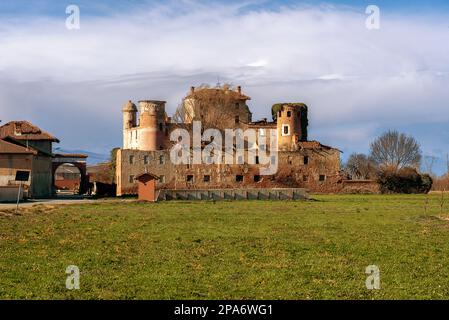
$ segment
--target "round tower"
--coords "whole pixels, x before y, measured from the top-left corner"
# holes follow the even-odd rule
[[[277,116],[278,144],[279,150],[291,151],[295,150],[298,142],[301,141],[307,141],[307,128],[308,124],[307,115],[307,106],[304,104],[284,104],[279,110]]]
[[[166,125],[165,120],[165,101],[148,100],[139,101],[140,111],[140,137],[138,149],[140,150],[151,151],[160,150],[164,148],[164,133]]]
[[[123,130],[130,129],[137,126],[137,112],[138,111],[136,105],[130,100],[123,106],[122,110],[123,114]]]
[[[123,114],[123,147],[124,149],[128,149],[132,148],[132,135],[133,127],[134,129],[137,125],[137,108],[135,104],[130,100],[123,106],[122,110]]]

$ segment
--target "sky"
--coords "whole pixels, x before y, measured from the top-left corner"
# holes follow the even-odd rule
[[[305,102],[310,108],[310,138],[341,149],[345,160],[353,152],[369,152],[370,142],[386,130],[395,129],[414,136],[420,143],[426,159],[437,158],[433,171],[441,175],[446,167],[446,155],[449,150],[449,0],[421,1],[279,1],[221,1],[70,0],[1,0],[0,5],[0,119],[3,123],[13,120],[28,120],[57,136],[61,141],[59,147],[68,150],[83,150],[104,154],[122,145],[122,122],[121,107],[128,100],[154,99],[167,101],[167,113],[172,113],[191,86],[229,82],[243,87],[243,91],[253,99],[248,102],[255,120],[270,116],[271,105],[278,102]],[[66,27],[66,7],[73,4],[80,7],[80,28],[71,30]],[[367,29],[367,5],[377,5],[380,10],[379,29]]]

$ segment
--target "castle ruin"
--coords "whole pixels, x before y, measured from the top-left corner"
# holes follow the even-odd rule
[[[130,100],[123,107],[123,147],[116,154],[116,169],[117,195],[137,194],[137,183],[135,178],[143,173],[150,173],[159,176],[158,189],[212,189],[273,188],[305,188],[313,192],[332,193],[341,191],[345,180],[340,170],[340,150],[308,139],[308,107],[302,103],[279,103],[272,107],[273,121],[263,120],[253,121],[251,112],[247,104],[250,98],[242,93],[241,86],[234,89],[225,86],[214,88],[203,87],[197,88],[192,87],[173,117],[168,117],[165,109],[166,101],[150,100],[139,101],[139,108]],[[183,128],[191,132],[195,121],[200,121],[205,128],[254,130],[258,136],[266,136],[269,130],[277,130],[277,143],[278,169],[271,175],[260,175],[260,170],[263,165],[256,159],[249,160],[247,156],[238,163],[228,164],[224,162],[196,164],[192,162],[185,164],[175,164],[170,159],[170,150],[175,142],[170,140],[171,133],[176,129]],[[245,149],[265,150],[271,146],[262,144],[258,141],[256,145],[247,145]]]

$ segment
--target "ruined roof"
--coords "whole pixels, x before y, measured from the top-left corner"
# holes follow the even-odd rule
[[[236,91],[228,88],[221,88],[223,87],[215,88],[206,88],[208,87],[196,88],[196,89],[192,87],[192,89],[186,98],[197,98],[196,94],[203,92],[211,93],[220,94],[224,93],[230,95],[230,97],[236,100],[251,100],[251,98],[241,93],[240,89]]]
[[[268,119],[265,119],[261,120],[248,123],[248,126],[251,127],[257,127],[255,128],[262,127],[266,127],[275,128],[277,127],[277,123],[275,122],[270,122],[266,120]]]
[[[36,126],[27,121],[11,121],[0,127],[0,138],[4,138],[10,136],[17,140],[49,140],[53,142],[59,142],[59,140],[55,137]]]
[[[320,149],[333,150],[337,150],[341,152],[341,151],[335,148],[325,145],[324,145],[317,141],[301,141],[297,144],[303,149]]]
[[[34,149],[28,148],[23,147],[0,139],[0,154],[37,154],[37,153]]]

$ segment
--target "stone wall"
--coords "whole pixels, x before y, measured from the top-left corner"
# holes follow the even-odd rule
[[[306,189],[296,188],[290,188],[288,189],[223,189],[201,190],[172,190],[164,189],[159,191],[158,197],[158,201],[181,200],[308,200],[309,195]]]
[[[342,189],[339,193],[354,194],[379,194],[381,193],[380,189],[380,185],[374,180],[347,180],[343,181]]]
[[[20,170],[31,171],[32,167],[32,161],[33,155],[29,154],[0,154],[0,186],[6,186],[18,184],[15,180],[16,171]],[[30,182],[24,183],[29,186]]]
[[[224,164],[174,165],[170,160],[169,150],[151,151],[128,150],[122,149],[117,152],[117,169],[116,173],[117,189],[117,195],[132,194],[137,194],[137,184],[133,179],[140,174],[148,172],[161,177],[157,184],[158,189],[224,189],[273,188],[305,188],[313,192],[337,193],[342,189],[342,178],[340,174],[340,154],[338,150],[332,149],[328,150],[304,149],[293,152],[278,152],[278,170],[275,175],[265,176],[260,175],[261,164],[234,164],[230,165]]]
[[[16,202],[19,197],[19,201],[24,199],[24,189],[17,186],[0,186],[0,202]],[[18,196],[19,191],[19,187],[20,189],[20,193]]]

